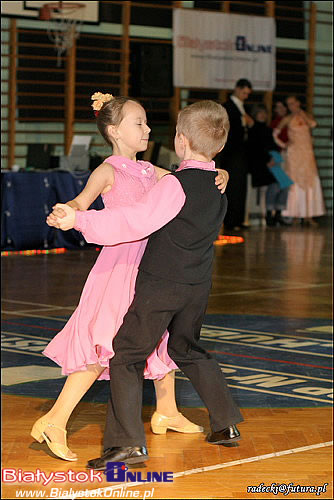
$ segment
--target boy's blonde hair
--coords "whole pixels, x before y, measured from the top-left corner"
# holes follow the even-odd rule
[[[182,134],[188,139],[191,150],[209,158],[213,158],[220,150],[224,146],[226,142],[230,126],[227,112],[223,106],[211,100],[203,100],[190,105],[186,107],[179,112],[176,128],[178,134]]]

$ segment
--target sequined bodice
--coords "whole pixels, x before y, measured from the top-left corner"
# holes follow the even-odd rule
[[[139,200],[148,190],[152,188],[157,181],[157,179],[153,165],[148,162],[142,161],[133,161],[123,157],[115,156],[111,156],[104,161],[111,164],[114,168],[114,183],[112,189],[102,196],[105,207],[110,208],[132,204]]]
[[[287,152],[287,159],[285,167],[286,171],[290,178],[304,190],[313,186],[318,173],[312,145],[312,139],[309,128],[305,121],[297,116],[293,116],[288,127],[288,134],[289,140]]]
[[[302,118],[297,116],[293,116],[289,123],[288,130],[288,135],[290,143],[299,145],[303,148],[312,148],[312,140],[309,127]]]

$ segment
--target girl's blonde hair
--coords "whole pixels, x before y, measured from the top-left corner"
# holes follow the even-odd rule
[[[224,107],[216,102],[209,100],[203,100],[190,105],[186,107],[179,112],[176,128],[178,134],[182,134],[188,139],[191,150],[195,152],[203,155],[209,158],[213,158],[220,150],[225,145],[230,127],[228,116]]]

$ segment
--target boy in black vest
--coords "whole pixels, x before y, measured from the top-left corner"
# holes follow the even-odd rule
[[[179,113],[175,139],[175,151],[182,161],[177,171],[164,177],[135,205],[110,210],[75,212],[67,205],[57,204],[69,214],[59,221],[59,227],[64,230],[73,227],[82,232],[87,242],[111,245],[126,241],[135,241],[151,234],[139,268],[134,299],[114,340],[113,347],[115,355],[110,361],[110,378],[111,398],[109,402],[104,442],[104,455],[88,462],[88,467],[98,470],[104,470],[108,461],[122,461],[128,463],[138,463],[148,459],[144,428],[141,416],[143,375],[146,359],[156,347],[167,328],[169,333],[168,354],[190,380],[209,411],[211,431],[206,440],[212,444],[229,444],[241,439],[236,426],[243,418],[231,395],[223,374],[216,360],[199,345],[200,332],[206,309],[211,286],[211,275],[214,250],[213,243],[217,238],[227,209],[227,198],[217,190],[214,181],[216,174],[215,165],[212,159],[225,145],[229,128],[228,117],[224,107],[212,101],[201,101],[186,107]]]

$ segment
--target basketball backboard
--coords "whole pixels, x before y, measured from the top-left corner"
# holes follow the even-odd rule
[[[39,19],[39,11],[49,0],[44,1],[1,1],[1,14],[4,16],[33,19]],[[75,1],[75,3],[84,5],[86,9],[80,9],[79,13],[74,12],[68,15],[72,19],[82,19],[81,15],[83,14],[83,24],[99,24],[99,1]],[[70,2],[62,2],[66,4]]]

